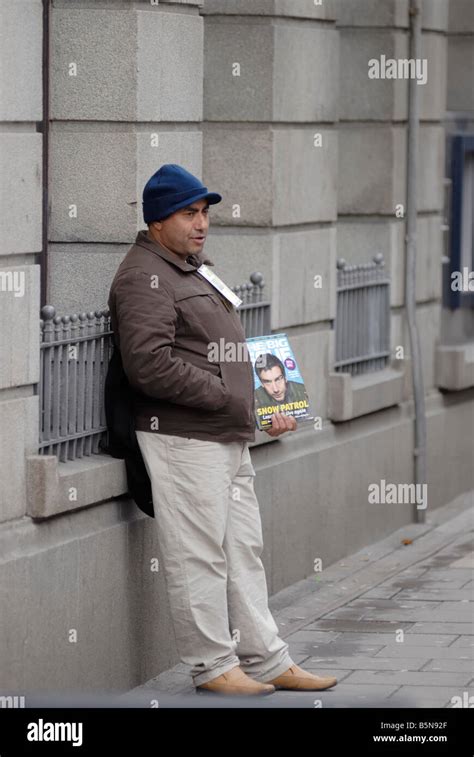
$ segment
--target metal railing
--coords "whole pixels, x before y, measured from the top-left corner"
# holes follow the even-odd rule
[[[110,318],[108,310],[60,316],[56,314],[54,307],[47,305],[42,308],[40,324],[40,377],[39,386],[40,408],[40,437],[39,454],[55,454],[63,462],[100,452],[99,443],[106,429],[103,395],[105,378],[113,346]]]
[[[247,338],[269,334],[271,320],[270,313],[271,303],[263,298],[263,291],[265,284],[262,273],[255,272],[250,275],[250,282],[237,286],[231,288],[243,301],[237,310],[241,319],[245,334]]]
[[[390,356],[390,279],[385,269],[383,255],[379,253],[373,257],[373,262],[362,264],[348,265],[344,259],[337,259],[337,308],[335,330],[335,360],[334,367],[337,372],[348,372],[352,375],[365,374],[385,368],[389,362]]]
[[[40,412],[39,435],[39,454],[56,455],[62,463],[101,452],[101,442],[108,444],[104,402],[104,386],[110,358],[113,351],[113,335],[108,308],[93,312],[59,316],[50,304],[41,309],[40,332],[40,373],[39,390]],[[244,301],[238,309],[246,337],[265,335],[270,332],[270,302],[263,300],[264,279],[261,273],[251,273],[250,282],[231,288]]]

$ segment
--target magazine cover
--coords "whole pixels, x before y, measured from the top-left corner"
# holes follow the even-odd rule
[[[255,416],[257,426],[261,431],[271,426],[273,413],[280,412],[293,416],[299,422],[310,421],[314,418],[310,402],[301,373],[286,334],[280,333],[246,339],[254,372],[255,386]]]

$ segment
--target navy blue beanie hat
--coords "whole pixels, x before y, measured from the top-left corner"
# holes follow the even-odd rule
[[[176,211],[189,205],[198,200],[207,199],[210,204],[216,204],[222,200],[221,194],[209,192],[199,179],[177,164],[165,164],[148,180],[143,191],[143,214],[145,223],[162,220]]]

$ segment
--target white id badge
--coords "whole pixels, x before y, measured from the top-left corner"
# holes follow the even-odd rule
[[[208,281],[228,300],[237,308],[243,301],[212,271],[209,268],[205,263],[195,270]]]

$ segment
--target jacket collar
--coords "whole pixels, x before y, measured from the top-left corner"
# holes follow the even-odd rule
[[[148,238],[147,234],[147,230],[140,230],[137,234],[135,244],[145,248],[158,255],[170,263],[184,271],[194,271],[203,263],[213,266],[214,264],[205,254],[203,251],[191,254],[184,258],[179,257],[170,252],[155,240]]]

